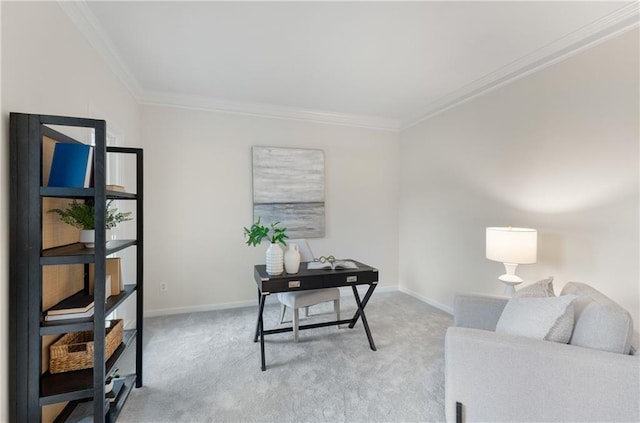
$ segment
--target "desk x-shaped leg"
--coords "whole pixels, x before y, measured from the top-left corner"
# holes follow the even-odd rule
[[[353,328],[359,318],[361,317],[370,346],[371,350],[376,351],[376,349],[364,311],[364,308],[368,302],[377,284],[371,284],[362,301],[361,301],[357,290],[355,285],[352,285],[353,294],[357,304],[358,308],[351,321],[349,324],[349,328]]]
[[[259,310],[255,336],[254,337],[254,342],[257,342],[259,336],[260,339],[261,359],[261,370],[264,371],[266,370],[266,365],[264,343],[264,333],[263,312],[265,301],[267,295],[263,295],[258,289]]]
[[[357,309],[351,320],[344,320],[308,325],[300,326],[300,330],[315,327],[320,327],[330,325],[335,325],[349,323],[349,328],[353,328],[359,318],[362,318],[363,325],[370,345],[371,350],[376,351],[376,347],[374,343],[364,310],[364,309],[377,285],[371,284],[363,299],[361,300],[355,285],[352,286],[354,296],[357,305]],[[265,301],[268,294],[263,294],[258,289],[258,300],[259,308],[255,334],[254,339],[254,343],[260,340],[261,360],[261,367],[262,371],[266,371],[266,365],[264,343],[264,337],[265,333],[263,319],[263,313]],[[285,328],[266,331],[269,333],[276,333],[280,332],[291,331],[293,328]]]

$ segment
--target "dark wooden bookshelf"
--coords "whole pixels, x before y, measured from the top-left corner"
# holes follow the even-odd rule
[[[84,244],[78,242],[73,244],[43,250],[40,260],[41,265],[77,264],[86,264],[95,262],[96,253],[95,248],[85,248]],[[112,254],[129,247],[138,244],[137,240],[112,240],[105,243],[106,256]]]
[[[104,120],[59,116],[10,113],[10,188],[9,385],[9,421],[42,423],[42,407],[60,403],[66,403],[55,422],[65,422],[78,404],[90,402],[93,422],[115,421],[133,387],[142,387],[143,269],[143,150],[138,148],[106,146],[106,124]],[[96,230],[96,248],[88,249],[78,242],[73,242],[73,231],[64,235],[65,242],[59,242],[57,238],[47,238],[47,245],[55,248],[42,248],[46,224],[57,231],[59,223],[46,218],[45,204],[66,199],[92,201],[95,205],[95,228],[105,228],[107,199],[135,201],[136,239],[107,241],[106,230]],[[84,289],[88,291],[88,264],[94,265],[94,315],[88,318],[68,319],[46,322],[42,308],[44,288],[49,280],[43,276],[46,266],[84,264]],[[45,161],[55,143],[80,143],[57,129],[66,126],[93,130],[93,157],[90,188],[45,187]],[[43,361],[46,346],[52,342],[50,337],[78,331],[93,331],[94,368],[51,374]],[[124,290],[105,299],[105,282],[107,255],[135,246],[135,260],[135,280],[124,286]],[[135,328],[124,330],[123,341],[109,359],[105,361],[106,316],[114,312],[129,298],[135,299]],[[134,193],[106,189],[106,164],[109,153],[135,155],[136,179]],[[105,379],[128,349],[135,347],[135,373],[126,376],[122,394],[111,404],[105,397]],[[67,290],[75,289],[80,281],[75,276],[66,283]],[[61,300],[49,291],[47,302]],[[64,286],[64,275],[72,275],[70,269],[58,277]]]
[[[42,405],[93,397],[93,369],[84,369],[75,371],[53,374],[46,372],[42,375],[41,382],[41,393],[40,404]],[[136,334],[136,330],[125,330],[123,333],[123,341],[120,345],[106,362],[106,371],[107,375],[113,369],[120,358],[135,338]]]
[[[135,385],[135,376],[129,375],[122,378],[124,380],[124,384],[114,402],[105,401],[105,407],[108,411],[106,417],[106,422],[115,422],[120,414],[128,397]],[[89,406],[93,404],[92,400],[82,399],[84,400],[76,400],[69,402],[65,408],[54,421],[54,423],[62,423],[66,422],[76,408],[82,404]]]
[[[86,318],[70,319],[51,321],[42,321],[40,332],[41,335],[53,335],[79,331],[92,330],[94,316]],[[136,291],[137,285],[130,284],[124,286],[124,290],[118,294],[108,297],[105,306],[105,315],[110,315],[113,311]]]
[[[40,195],[43,197],[76,199],[89,199],[95,196],[95,188],[79,188],[57,187],[40,187]],[[107,199],[120,200],[133,200],[137,199],[137,195],[132,193],[112,190],[105,190],[106,196]]]
[[[116,401],[110,404],[110,407],[108,415],[110,422],[115,422],[120,413],[123,408],[126,401],[130,393],[135,385],[135,378],[132,376],[126,376],[124,385],[121,389],[121,391],[116,398]]]

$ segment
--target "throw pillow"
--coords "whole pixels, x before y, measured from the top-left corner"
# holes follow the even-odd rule
[[[514,297],[555,297],[553,286],[553,276],[550,276],[547,278],[539,281],[532,284],[526,286],[520,289],[515,292]]]
[[[562,294],[571,294],[579,296],[574,304],[575,308],[575,323],[572,337],[569,343],[573,345],[624,354],[629,354],[634,334],[633,325],[633,320],[629,312],[609,298],[589,285],[582,283],[568,282],[562,290]]]
[[[496,326],[496,332],[555,342],[568,343],[571,337],[573,327],[574,315],[573,301],[578,297],[574,295],[565,295],[558,297],[512,297],[506,305]]]

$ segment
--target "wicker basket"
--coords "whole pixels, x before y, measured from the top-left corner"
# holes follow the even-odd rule
[[[94,360],[94,352],[93,331],[83,331],[81,332],[74,332],[66,334],[49,347],[50,352],[49,369],[51,374],[93,368]],[[114,352],[122,342],[123,336],[123,319],[110,320],[110,327],[106,327],[106,338],[105,342],[106,352],[106,359],[110,358]]]

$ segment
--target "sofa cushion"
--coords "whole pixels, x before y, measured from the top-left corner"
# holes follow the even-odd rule
[[[554,297],[555,295],[553,287],[553,277],[549,276],[548,278],[541,280],[521,288],[515,292],[514,297]]]
[[[574,319],[574,309],[572,303],[577,298],[574,294],[557,297],[512,297],[505,307],[496,327],[496,332],[555,342],[566,343],[570,340]]]
[[[633,322],[630,313],[600,292],[588,285],[576,282],[570,282],[562,289],[562,294],[573,294],[579,296],[575,302],[575,321],[573,333],[569,343],[578,346],[625,354],[629,353],[633,335]]]

